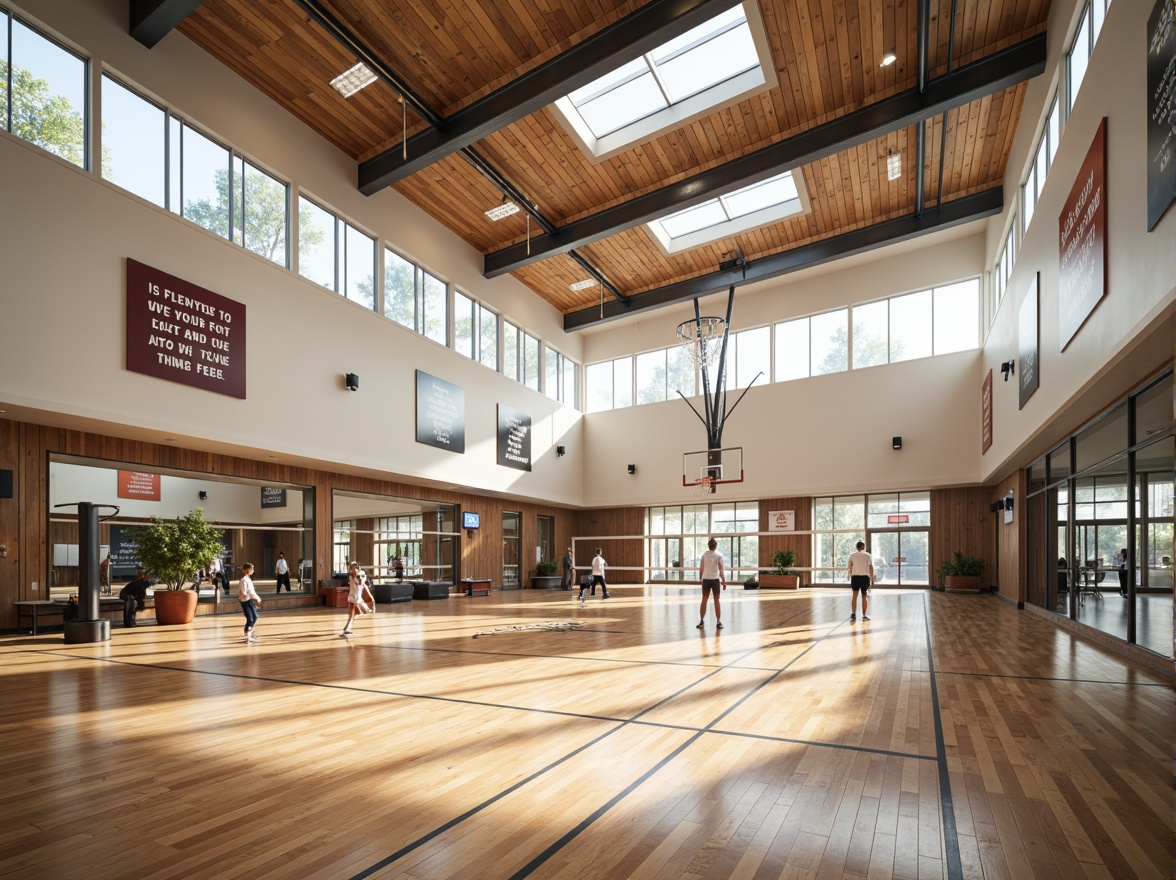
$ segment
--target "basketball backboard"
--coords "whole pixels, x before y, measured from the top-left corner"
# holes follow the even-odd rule
[[[709,490],[713,491],[714,486],[719,484],[744,482],[743,447],[729,447],[683,453],[683,487],[697,486],[704,480],[710,483]]]

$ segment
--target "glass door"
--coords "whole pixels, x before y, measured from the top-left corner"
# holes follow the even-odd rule
[[[503,589],[518,589],[520,585],[521,537],[521,513],[513,511],[504,511],[502,524],[503,542],[503,556],[502,585]]]

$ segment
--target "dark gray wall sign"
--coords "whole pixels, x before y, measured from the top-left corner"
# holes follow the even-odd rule
[[[503,466],[525,471],[531,471],[531,432],[532,424],[530,416],[499,403],[498,408],[497,447],[497,463]]]
[[[1147,187],[1147,228],[1150,232],[1176,197],[1176,0],[1157,0],[1147,24],[1147,153],[1148,164]]]
[[[464,389],[419,370],[416,370],[416,442],[459,453],[464,453],[465,437]]]

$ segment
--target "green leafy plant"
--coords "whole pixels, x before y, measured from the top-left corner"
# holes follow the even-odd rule
[[[774,574],[780,576],[794,576],[798,574],[790,568],[796,564],[796,555],[794,551],[790,550],[780,550],[775,552],[772,558],[772,563],[775,567]]]
[[[172,521],[152,516],[151,524],[128,528],[129,537],[137,546],[137,554],[140,566],[167,584],[168,590],[181,590],[187,581],[195,581],[198,570],[208,565],[210,561],[221,553],[222,547],[220,530],[204,520],[202,510],[198,508]]]
[[[941,564],[938,569],[938,574],[942,577],[982,577],[987,564],[980,557],[964,556],[962,552],[956,551],[953,559]]]
[[[557,575],[558,571],[558,564],[553,560],[549,561],[541,562],[536,565],[536,575],[549,577]]]

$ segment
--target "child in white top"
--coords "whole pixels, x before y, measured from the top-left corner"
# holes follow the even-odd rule
[[[369,588],[366,574],[362,570],[357,562],[352,561],[349,567],[349,592],[348,597],[349,615],[343,631],[339,637],[346,637],[352,634],[351,625],[355,616],[369,613],[374,608],[374,597]]]
[[[244,632],[246,642],[258,642],[261,640],[252,634],[258,618],[257,608],[262,602],[254,587],[251,576],[255,566],[249,563],[242,565],[242,575],[239,585],[239,598],[246,621]]]

